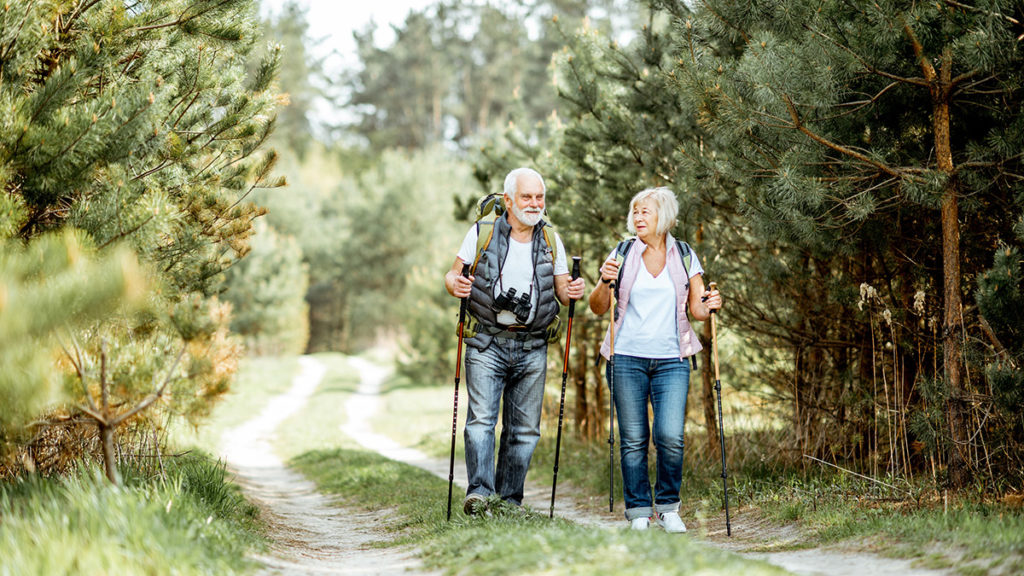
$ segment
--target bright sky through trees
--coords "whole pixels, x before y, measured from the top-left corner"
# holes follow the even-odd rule
[[[311,39],[318,40],[323,39],[323,43],[314,49],[319,53],[328,53],[332,50],[337,50],[349,64],[356,60],[352,53],[355,48],[351,32],[363,29],[372,21],[378,23],[377,40],[379,44],[387,43],[392,39],[390,24],[400,25],[411,10],[415,9],[420,10],[432,4],[436,0],[379,0],[366,2],[359,0],[297,0],[299,5],[308,8],[307,14]],[[262,0],[262,14],[267,15],[279,13],[288,0]]]

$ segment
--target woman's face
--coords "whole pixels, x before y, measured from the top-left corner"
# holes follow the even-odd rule
[[[658,217],[656,205],[651,200],[642,200],[634,204],[632,215],[635,229],[638,237],[648,243],[646,239],[656,237],[658,225]]]

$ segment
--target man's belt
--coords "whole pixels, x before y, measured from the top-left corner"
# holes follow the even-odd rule
[[[530,327],[525,325],[516,325],[502,326],[500,325],[495,327],[494,332],[490,333],[493,337],[521,341],[540,339],[544,337],[544,332],[534,333]]]

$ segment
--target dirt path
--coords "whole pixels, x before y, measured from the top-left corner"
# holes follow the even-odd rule
[[[260,574],[288,576],[310,574],[426,574],[414,551],[369,547],[384,537],[376,528],[377,514],[346,511],[315,491],[315,486],[302,475],[285,467],[271,449],[277,427],[309,401],[326,369],[312,357],[300,358],[301,369],[289,391],[271,400],[262,413],[237,428],[225,432],[222,440],[223,454],[247,495],[264,510],[274,542],[271,555],[258,557],[266,566]],[[691,537],[754,558],[763,559],[798,574],[808,576],[943,576],[948,572],[914,569],[909,561],[889,559],[868,554],[818,549],[771,553],[753,553],[748,550],[769,541],[778,542],[799,536],[793,531],[782,530],[746,517],[742,512],[733,516],[733,539],[725,538],[724,521],[710,520],[703,526],[692,526]],[[370,423],[380,408],[380,386],[391,370],[359,358],[350,359],[360,374],[360,386],[345,404],[347,418],[341,429],[366,449],[429,471],[447,481],[449,460],[431,458],[417,450],[404,447],[373,430]],[[620,511],[609,513],[603,503],[583,503],[571,497],[572,487],[560,482],[554,513],[573,521],[603,529],[626,529]],[[551,485],[528,481],[524,501],[536,510],[546,512],[549,506]],[[466,480],[465,462],[457,458],[454,478],[459,487],[453,494],[453,513],[459,513]]]
[[[376,514],[344,510],[316,491],[315,485],[298,472],[288,469],[273,452],[272,445],[278,426],[307,403],[322,379],[325,369],[321,363],[310,357],[301,357],[301,370],[288,391],[272,399],[260,414],[236,428],[226,431],[222,439],[222,454],[247,496],[259,506],[268,522],[273,543],[271,554],[257,557],[266,566],[259,574],[289,576],[330,574],[345,575],[394,574],[408,571],[425,574],[413,551],[388,548],[370,548],[371,544],[385,538],[375,527],[381,518]]]

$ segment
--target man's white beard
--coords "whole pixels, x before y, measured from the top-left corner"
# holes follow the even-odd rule
[[[525,212],[513,203],[511,209],[514,216],[523,224],[527,226],[535,226],[540,220],[542,216],[542,211],[532,212]]]

